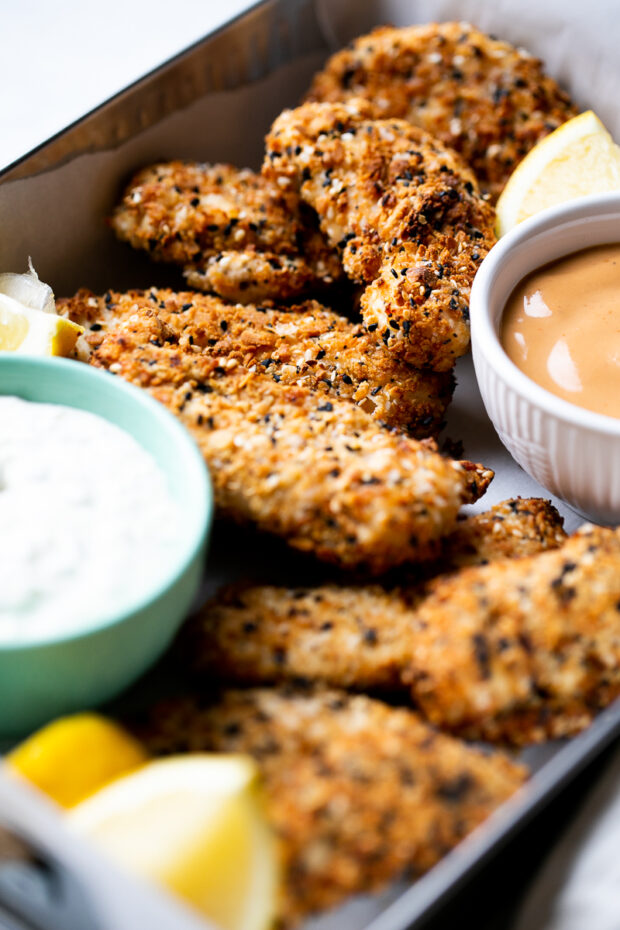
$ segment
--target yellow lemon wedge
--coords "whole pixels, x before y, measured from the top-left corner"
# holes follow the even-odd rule
[[[601,192],[620,190],[620,150],[599,118],[591,111],[587,111],[568,121],[543,139],[529,152],[510,177],[497,203],[497,235],[502,236],[520,222],[542,210],[574,198]]]
[[[112,780],[145,763],[149,757],[140,743],[116,724],[96,714],[85,713],[59,719],[36,732],[6,756],[6,763],[63,807],[71,807],[98,790]]]
[[[197,754],[155,760],[134,772],[113,782],[69,812],[69,823],[81,834],[89,837],[121,865],[145,878],[162,883],[207,917],[226,930],[265,930],[273,924],[277,900],[279,877],[275,842],[265,820],[256,765],[248,756]]]
[[[55,356],[69,356],[73,350],[79,335],[83,332],[83,328],[69,320],[49,312],[33,309],[0,292],[0,351],[7,351],[21,354]]]

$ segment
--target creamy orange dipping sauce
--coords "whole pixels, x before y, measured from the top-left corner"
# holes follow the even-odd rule
[[[531,379],[554,394],[579,406],[620,419],[620,243],[590,248],[568,255],[533,272],[514,289],[504,309],[500,334],[502,345],[513,362]]]

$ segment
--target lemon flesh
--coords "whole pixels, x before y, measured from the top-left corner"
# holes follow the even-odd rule
[[[82,327],[53,313],[33,309],[4,294],[0,294],[0,352],[15,352],[21,355],[70,355],[80,334],[84,332]]]
[[[71,807],[97,791],[112,780],[144,764],[148,759],[148,755],[139,742],[117,725],[96,714],[84,713],[60,719],[39,730],[8,754],[5,761],[14,770],[27,779],[63,807]]]
[[[66,356],[70,355],[83,328],[69,320],[49,312],[33,309],[5,294],[0,293],[0,351],[7,351],[21,354],[55,356]]]
[[[274,921],[278,885],[278,870],[275,844],[264,818],[256,768],[252,760],[243,756],[194,754],[157,760],[112,783],[70,811],[69,818],[74,828],[94,841],[120,864],[143,877],[163,884],[225,930],[266,930]]]
[[[597,193],[620,190],[620,149],[597,116],[591,111],[587,111],[565,123],[538,143],[527,155],[512,174],[497,203],[497,234],[501,236],[522,221],[544,209],[578,197]]]

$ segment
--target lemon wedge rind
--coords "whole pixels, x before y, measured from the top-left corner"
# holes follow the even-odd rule
[[[149,757],[140,743],[115,723],[95,713],[82,713],[58,719],[37,731],[8,754],[5,761],[15,771],[28,780],[60,805],[67,808],[74,806],[113,780],[147,762]]]

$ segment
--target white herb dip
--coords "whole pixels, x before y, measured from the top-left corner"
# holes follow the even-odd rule
[[[151,456],[127,433],[97,415],[70,407],[32,402],[5,396],[0,397],[0,642],[17,642],[84,629],[121,611],[152,590],[166,574],[179,545],[181,514],[168,489],[166,478]]]

